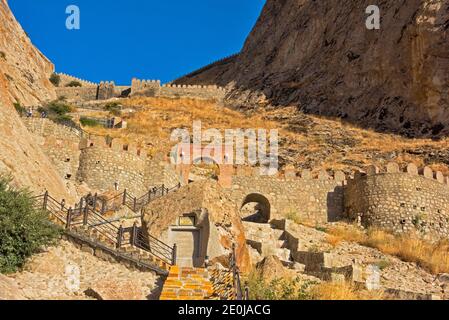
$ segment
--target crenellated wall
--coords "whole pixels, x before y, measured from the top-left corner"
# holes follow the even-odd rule
[[[86,147],[82,149],[79,168],[77,178],[78,182],[85,182],[91,187],[98,190],[103,191],[113,190],[117,182],[121,190],[125,188],[136,194],[140,194],[142,191],[147,189],[144,176],[147,154],[133,146],[126,145],[116,142],[108,144],[104,140],[103,143],[88,141]]]
[[[385,170],[374,167],[367,168],[366,173],[357,173],[354,179],[350,180],[345,190],[345,208],[349,218],[355,220],[360,219],[362,224],[367,227],[375,227],[399,233],[404,233],[416,231],[429,238],[447,237],[449,233],[449,190],[448,179],[440,172],[434,172],[428,167],[419,170],[413,163],[404,168],[391,162]]]
[[[195,85],[184,85],[166,84],[161,86],[160,80],[144,80],[132,79],[131,95],[138,96],[160,97],[173,98],[188,98],[223,101],[225,94],[225,89],[214,85],[209,86]]]
[[[434,172],[428,166],[419,170],[413,163],[401,168],[397,163],[390,163],[384,170],[373,166],[350,177],[339,171],[332,173],[322,171],[314,175],[307,169],[299,173],[289,166],[280,174],[273,176],[262,175],[260,168],[221,166],[220,179],[228,183],[222,184],[223,190],[239,208],[248,203],[256,202],[262,205],[268,220],[281,219],[291,215],[304,219],[323,222],[336,221],[346,218],[360,222],[366,227],[374,227],[398,233],[403,233],[417,231],[429,239],[447,238],[449,234],[449,179],[440,172]],[[182,181],[182,174],[162,156],[149,158],[143,148],[100,137],[83,138],[78,130],[55,123],[48,119],[30,118],[22,118],[25,125],[55,165],[62,177],[87,183],[91,188],[101,191],[113,190],[117,181],[121,190],[126,188],[136,195],[144,194],[151,187],[163,184],[170,188]]]
[[[27,128],[34,136],[36,143],[40,145],[44,152],[50,159],[55,166],[58,172],[63,179],[70,180],[74,180],[78,171],[80,154],[79,144],[81,137],[81,133],[77,130],[73,128],[57,124],[49,119],[33,118],[21,118]]]
[[[295,171],[290,168],[286,170],[285,174],[280,176],[266,176],[260,175],[260,169],[248,169],[240,168],[232,178],[232,185],[229,189],[229,194],[236,204],[241,207],[252,198],[261,200],[261,196],[269,201],[270,219],[281,219],[290,215],[294,215],[300,218],[313,220],[323,222],[340,220],[343,215],[343,193],[346,178],[342,172],[337,172],[331,175],[323,171],[317,176],[313,176],[309,170],[304,170],[299,176]]]

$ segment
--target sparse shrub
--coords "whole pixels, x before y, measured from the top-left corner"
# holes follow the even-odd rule
[[[9,186],[10,179],[0,175],[0,273],[11,273],[16,271],[23,266],[27,259],[42,247],[53,243],[60,233],[58,228],[49,222],[47,213],[41,210],[36,209],[34,202],[30,194],[27,190],[19,189],[15,189]]]
[[[341,300],[345,301],[356,300],[380,300],[384,299],[384,293],[381,291],[373,291],[361,290],[355,287],[352,283],[344,282],[324,282],[313,287],[310,291],[310,295],[313,300],[329,300],[336,301]]]
[[[5,60],[6,60],[6,56],[5,52],[1,51],[0,52],[0,59]]]
[[[82,87],[82,84],[78,81],[72,81],[67,84],[66,83],[66,87]]]
[[[48,118],[58,123],[63,123],[67,125],[75,126],[76,125],[72,118],[68,113],[74,111],[74,108],[61,99],[51,102],[44,106],[40,107],[36,110],[40,113],[46,112]]]
[[[394,235],[382,230],[374,229],[370,229],[365,232],[354,227],[349,226],[347,227],[334,227],[329,229],[329,233],[328,242],[335,246],[342,241],[346,241],[355,242],[367,247],[375,248],[386,254],[395,256],[406,262],[412,262],[434,274],[445,273],[449,273],[449,241],[445,240],[435,243],[431,243],[419,238],[416,234]]]
[[[96,120],[91,118],[81,117],[80,119],[80,123],[84,126],[92,127],[96,127],[101,126],[101,124],[100,122]]]
[[[121,116],[122,112],[121,113],[122,107],[119,103],[115,102],[110,102],[112,103],[108,103],[104,106],[103,110],[110,112],[110,114],[118,117]]]
[[[315,283],[310,281],[302,281],[298,278],[294,279],[276,279],[269,281],[265,280],[258,271],[254,271],[249,276],[246,283],[249,289],[250,297],[251,300],[311,300],[310,291],[311,286],[315,285]]]
[[[60,76],[58,74],[54,73],[50,76],[49,80],[55,87],[59,87],[61,80]]]
[[[14,102],[14,107],[17,112],[21,115],[24,115],[26,112],[26,108],[21,105],[20,102],[16,102],[15,104]]]

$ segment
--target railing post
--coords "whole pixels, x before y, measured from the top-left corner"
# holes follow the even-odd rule
[[[123,232],[124,230],[122,225],[121,225],[118,231],[117,240],[117,249],[121,248],[122,244],[123,236]]]
[[[101,211],[101,215],[104,215],[105,211],[106,204],[106,200],[103,200],[102,203]]]
[[[47,210],[47,206],[48,202],[49,193],[47,190],[44,195],[43,204],[43,210]]]
[[[172,257],[172,266],[175,266],[177,262],[177,245],[176,242],[173,246]]]
[[[138,198],[134,197],[133,202],[133,211],[136,212],[137,208],[137,199]]]
[[[131,243],[131,245],[136,247],[137,241],[137,235],[138,229],[137,224],[135,221],[132,228]]]
[[[85,227],[88,223],[88,217],[89,209],[87,205],[86,206],[84,209],[83,224]]]
[[[65,203],[65,199],[64,198],[61,202],[61,211],[64,211],[66,202]]]
[[[250,300],[249,293],[249,287],[247,286],[245,286],[245,300],[248,300],[246,301]]]
[[[123,203],[121,204],[126,205],[127,191],[125,188],[123,195]]]
[[[72,208],[69,208],[67,212],[66,229],[69,230],[70,230],[71,226],[72,218]]]
[[[151,198],[152,192],[153,191],[149,190],[148,195],[148,203],[150,203],[151,202]]]
[[[165,184],[163,184],[162,187],[162,196],[164,196],[165,188]]]
[[[93,203],[93,207],[95,211],[96,209],[97,201],[98,195],[99,194],[95,193]]]

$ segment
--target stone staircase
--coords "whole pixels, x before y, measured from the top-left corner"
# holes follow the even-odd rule
[[[229,270],[211,269],[199,268],[191,268],[172,266],[163,287],[160,300],[236,300],[236,293],[234,287],[234,280],[232,272]]]
[[[164,284],[160,298],[160,300],[217,300],[212,282],[210,280],[210,275],[207,269],[197,268],[183,268],[176,266],[172,266],[170,269],[169,274]]]
[[[72,211],[72,209],[65,209],[63,204],[54,199],[47,192],[43,195],[35,197],[36,204],[39,208],[44,209],[49,212],[49,217],[50,221],[64,229],[66,237],[78,243],[84,248],[96,256],[104,257],[108,260],[112,258],[117,261],[122,261],[129,265],[148,270],[153,271],[159,275],[166,276],[173,261],[171,258],[175,255],[176,250],[169,247],[155,238],[145,235],[140,228],[135,225],[131,228],[126,228],[119,227],[107,220],[92,208],[88,206],[77,212]],[[166,246],[165,250],[169,253],[165,256],[159,256],[152,251],[152,247],[159,247]]]
[[[285,266],[291,267],[293,263],[291,257],[291,253],[286,240],[284,237],[284,231],[275,228],[269,224],[265,224],[248,222],[243,222],[247,243],[250,247],[250,251],[253,262],[258,263],[268,256],[277,256]]]

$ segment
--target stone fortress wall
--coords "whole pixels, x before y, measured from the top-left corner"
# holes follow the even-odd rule
[[[449,234],[449,179],[440,172],[434,172],[428,167],[418,169],[413,163],[402,169],[397,163],[390,163],[384,170],[371,166],[363,172],[355,172],[353,176],[348,176],[341,172],[329,173],[322,171],[313,177],[308,169],[296,174],[293,168],[287,168],[284,173],[278,176],[260,176],[257,170],[237,172],[232,176],[232,185],[228,190],[232,199],[241,207],[250,202],[256,202],[268,208],[271,220],[281,219],[293,214],[300,219],[325,222],[337,221],[343,219],[360,222],[364,227],[373,227],[397,233],[417,232],[430,239],[448,238]]]
[[[139,96],[152,97],[181,98],[190,98],[208,100],[215,100],[219,102],[223,101],[225,94],[225,89],[214,85],[209,86],[193,85],[186,85],[164,84],[163,86],[159,80],[145,80],[133,79],[130,86],[118,86],[112,81],[103,81],[99,84],[87,81],[68,75],[60,73],[61,83],[56,89],[58,97],[64,97],[71,100],[83,101],[102,100],[106,100],[117,97]],[[82,87],[67,87],[65,86],[72,81],[77,81],[81,83]]]
[[[71,180],[75,178],[78,170],[81,151],[79,147],[81,138],[81,135],[79,131],[73,128],[66,126],[60,125],[48,119],[36,118],[21,118],[27,128],[34,136],[36,142],[50,159],[55,166],[58,172],[63,179]]]
[[[417,231],[430,238],[440,238],[449,236],[449,179],[440,172],[433,172],[428,166],[420,170],[412,164],[403,169],[397,163],[390,163],[384,170],[374,167],[369,167],[363,172],[357,172],[352,176],[348,176],[341,172],[330,173],[323,171],[314,176],[308,169],[298,173],[290,166],[277,176],[261,176],[259,168],[251,168],[241,167],[228,170],[222,168],[221,175],[229,175],[223,180],[231,182],[223,187],[239,209],[248,203],[258,203],[262,205],[268,220],[282,219],[291,214],[303,219],[325,222],[348,218],[354,221],[360,221],[365,227],[376,227],[398,233]],[[64,179],[76,179],[100,191],[112,191],[117,181],[120,190],[126,188],[136,195],[143,194],[151,187],[163,184],[170,188],[183,181],[182,176],[163,156],[151,158],[139,147],[100,137],[88,139],[83,138],[76,129],[57,124],[48,119],[23,118],[25,125],[35,135],[36,143],[40,145],[53,162]]]
[[[145,193],[152,187],[164,184],[170,189],[181,182],[173,167],[169,163],[148,157],[146,152],[136,146],[122,143],[117,140],[108,141],[107,137],[97,137],[93,136],[88,139],[82,136],[78,129],[55,123],[49,119],[35,118],[22,118],[24,123],[30,132],[34,134],[35,142],[39,144],[55,166],[63,179],[84,182],[92,188],[104,192],[114,190],[116,182],[120,190],[126,189],[138,196]]]
[[[225,94],[225,89],[214,85],[207,86],[197,85],[185,85],[167,84],[161,85],[160,81],[156,80],[145,80],[133,79],[131,89],[131,95],[136,96],[145,96],[175,98],[188,98],[223,101]]]
[[[287,169],[284,175],[278,176],[262,176],[259,169],[253,170],[237,170],[236,174],[232,177],[232,185],[229,189],[230,196],[240,207],[249,202],[254,202],[255,199],[262,203],[269,203],[269,219],[283,219],[287,216],[293,215],[303,219],[323,222],[340,220],[343,215],[343,188],[346,181],[345,175],[341,172],[337,172],[332,176],[323,171],[318,176],[314,177],[309,170],[305,170],[299,175],[291,169]]]
[[[350,218],[354,220],[360,219],[363,225],[384,229],[398,233],[404,233],[412,231],[417,231],[430,238],[448,237],[449,233],[449,179],[440,172],[433,172],[429,167],[419,170],[415,165],[411,164],[404,168],[394,163],[390,163],[386,169],[381,171],[378,167],[371,167],[364,173],[359,173],[350,181],[345,189],[345,210]]]

